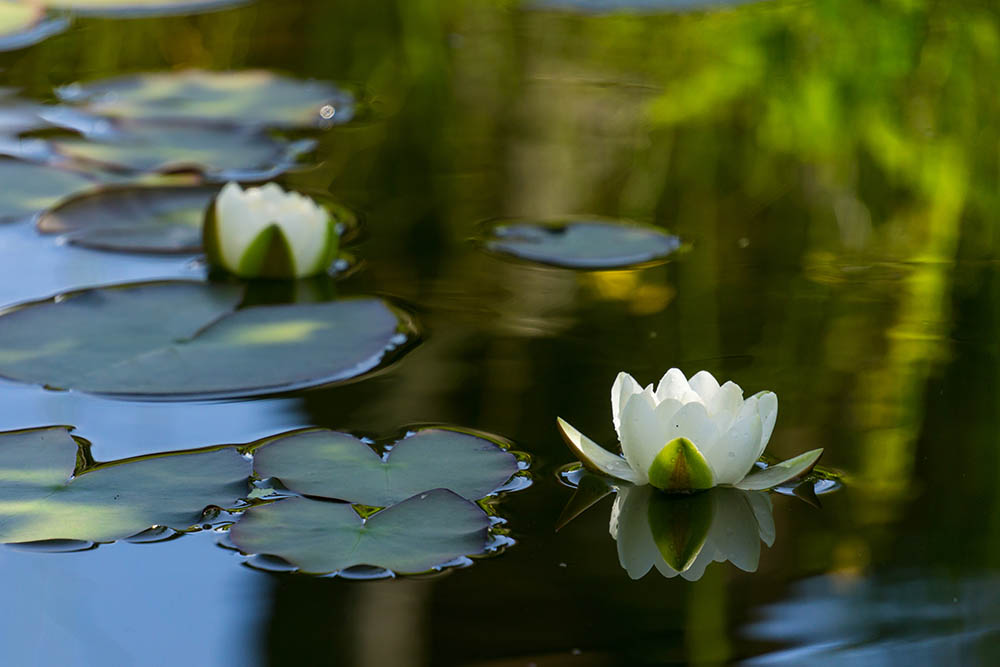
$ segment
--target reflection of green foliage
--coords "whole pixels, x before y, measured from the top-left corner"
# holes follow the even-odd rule
[[[163,526],[183,531],[197,522],[208,505],[231,507],[246,494],[250,463],[234,448],[226,447],[137,458],[78,469],[78,461],[86,459],[64,426],[0,434],[0,542],[24,542],[55,539],[71,539],[99,542],[112,541],[136,534],[151,526]]]

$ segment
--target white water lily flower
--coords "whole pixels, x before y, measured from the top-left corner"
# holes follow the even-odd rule
[[[339,237],[335,223],[326,209],[309,197],[296,192],[286,192],[276,183],[243,189],[235,182],[226,184],[208,208],[203,231],[203,238],[206,255],[212,264],[244,278],[300,278],[321,273],[329,267],[338,252]]]
[[[726,488],[714,489],[706,493],[687,496],[668,496],[657,493],[648,486],[639,487],[621,486],[612,509],[609,530],[616,542],[620,563],[632,579],[640,579],[654,567],[664,576],[670,578],[679,575],[690,582],[700,579],[710,563],[728,561],[743,571],[754,572],[758,568],[761,540],[770,548],[775,538],[775,527],[770,499],[766,492]]]
[[[638,485],[649,484],[664,491],[679,492],[703,490],[719,485],[729,485],[745,489],[763,489],[775,486],[804,473],[815,464],[823,450],[817,449],[763,470],[755,469],[755,464],[762,454],[773,431],[777,415],[777,397],[773,392],[762,391],[744,400],[742,389],[732,381],[720,385],[708,371],[700,371],[688,380],[680,370],[673,368],[664,375],[654,391],[652,384],[642,388],[629,373],[619,373],[611,392],[613,420],[624,457],[615,455],[599,446],[560,418],[556,421],[568,445],[589,469]]]

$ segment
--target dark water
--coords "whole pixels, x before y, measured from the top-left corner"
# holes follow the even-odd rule
[[[5,599],[0,644],[5,664],[376,665],[615,665],[749,661],[755,664],[994,664],[1000,657],[1000,430],[1000,283],[996,226],[1000,209],[1000,10],[986,2],[827,0],[752,4],[700,13],[596,14],[505,2],[262,1],[216,13],[155,19],[86,20],[36,46],[0,54],[0,83],[51,100],[53,87],[122,73],[177,68],[259,68],[362,85],[374,98],[369,118],[321,134],[317,166],[290,177],[294,185],[327,190],[366,214],[367,238],[352,250],[365,263],[337,285],[340,295],[385,294],[411,305],[426,331],[423,343],[383,374],[349,385],[254,401],[182,404],[130,403],[0,383],[0,430],[72,423],[102,459],[252,439],[314,424],[388,438],[410,424],[443,422],[498,433],[532,456],[533,485],[500,503],[516,545],[501,555],[435,576],[370,582],[257,572],[205,533],[151,546],[119,543],[72,555],[0,550]],[[715,562],[696,583],[649,574],[633,582],[622,569],[608,528],[609,498],[557,533],[554,526],[571,493],[555,472],[573,459],[554,429],[557,414],[604,444],[615,442],[607,394],[620,369],[650,383],[672,366],[735,380],[749,393],[769,388],[779,395],[780,415],[768,452],[784,458],[814,447],[825,447],[824,465],[843,472],[844,489],[822,497],[822,510],[788,496],[773,496],[776,539],[752,574]],[[468,241],[482,220],[500,217],[544,218],[576,214],[634,219],[664,227],[690,246],[665,265],[626,271],[576,272],[489,257]],[[88,285],[162,277],[202,277],[194,258],[127,257],[62,246],[19,223],[1,227],[0,303],[9,304]]]

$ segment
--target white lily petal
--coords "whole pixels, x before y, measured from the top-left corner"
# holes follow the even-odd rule
[[[640,579],[652,568],[654,563],[661,559],[648,523],[647,512],[651,487],[622,487],[619,491],[615,503],[620,507],[617,516],[616,538],[620,564],[632,579]]]
[[[621,438],[621,431],[620,427],[621,419],[621,412],[629,398],[634,394],[643,392],[642,388],[631,375],[625,372],[620,372],[616,378],[611,391],[612,412],[614,427],[620,440]]]
[[[563,419],[557,417],[557,424],[564,440],[580,461],[589,469],[635,484],[646,484],[645,475],[640,476],[629,465],[625,459],[608,451],[584,435]]]
[[[713,400],[720,387],[719,383],[710,372],[703,370],[695,374],[688,382],[691,389],[699,395],[703,403],[709,405]]]
[[[758,531],[760,538],[768,547],[772,546],[776,537],[776,529],[774,521],[772,504],[769,496],[766,492],[760,491],[748,491],[746,493],[758,525]]]
[[[722,437],[718,439],[708,451],[703,453],[715,472],[717,484],[735,484],[743,480],[758,458],[758,446],[760,441],[762,428],[760,417],[753,411],[738,418]]]
[[[758,392],[754,397],[758,399],[758,411],[760,415],[762,423],[762,432],[761,441],[757,455],[757,459],[762,455],[766,447],[773,432],[777,417],[778,409],[777,395],[769,391]]]
[[[749,572],[755,572],[759,564],[760,542],[757,522],[751,504],[745,493],[736,489],[717,489],[713,498],[714,504],[714,517],[706,542],[712,544],[720,556],[742,570]]]
[[[706,449],[710,449],[718,437],[718,432],[704,405],[699,402],[692,402],[684,405],[660,426],[665,431],[665,438],[661,447],[675,438],[684,437],[691,441],[700,452],[705,455]],[[711,468],[712,462],[708,460]]]
[[[676,368],[671,368],[662,377],[656,389],[655,394],[657,402],[670,398],[680,400],[686,396],[691,390],[690,386],[682,371]]]
[[[621,430],[621,443],[624,456],[634,472],[640,479],[640,484],[648,483],[647,472],[653,460],[671,438],[666,438],[655,412],[655,403],[651,391],[647,390],[641,393],[632,395],[626,404],[622,413]]]
[[[738,488],[748,490],[766,490],[795,478],[809,471],[815,464],[821,456],[824,450],[820,448],[806,452],[793,458],[760,470],[753,470],[741,480],[733,485]]]
[[[742,389],[736,383],[726,381],[715,395],[712,401],[707,404],[709,414],[720,422],[720,431],[725,431],[738,414],[744,402]]]
[[[712,563],[714,554],[712,549],[704,548],[699,554],[688,569],[680,573],[681,577],[688,581],[692,582],[701,579],[705,572],[708,565]]]
[[[684,404],[675,399],[665,399],[657,405],[655,410],[657,418],[665,432],[671,421]]]

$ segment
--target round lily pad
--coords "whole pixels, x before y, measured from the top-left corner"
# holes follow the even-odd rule
[[[485,227],[479,239],[480,245],[488,251],[525,260],[558,267],[595,270],[621,268],[664,261],[680,247],[680,239],[656,227],[621,221],[582,218],[553,221],[510,220],[494,222]]]
[[[87,189],[94,185],[94,181],[79,173],[12,159],[0,158],[0,222],[20,220],[30,217],[46,209],[72,193]]]
[[[350,434],[325,430],[304,431],[269,440],[254,450],[254,470],[259,477],[276,477],[289,489],[302,494],[338,499],[370,506],[386,507],[429,489],[446,488],[469,500],[481,499],[506,483],[518,470],[517,458],[489,440],[472,434],[442,428],[425,428],[409,434],[393,445],[385,457],[381,457],[368,445]]]
[[[51,138],[50,143],[55,153],[79,162],[94,164],[108,169],[129,172],[162,172],[197,171],[214,180],[254,180],[270,178],[285,171],[292,166],[299,155],[313,147],[314,142],[307,140],[292,142],[278,139],[264,133],[224,127],[142,123],[126,123],[117,125],[113,134],[101,138],[65,137]]]
[[[139,74],[68,86],[57,91],[64,101],[83,104],[87,110],[112,117],[164,121],[201,121],[258,127],[279,127],[283,128],[320,127],[344,123],[352,119],[355,111],[354,95],[327,82],[298,80],[263,70],[248,70],[233,72],[215,72],[200,70],[186,70],[176,72]]]
[[[233,447],[219,447],[155,455],[107,463],[79,465],[88,459],[64,426],[0,433],[0,542],[13,543],[47,540],[78,540],[106,542],[129,537],[155,525],[184,531],[197,523],[208,506],[233,507],[247,492],[250,463]]]
[[[242,553],[277,556],[297,567],[302,572],[321,574],[337,572],[358,565],[381,567],[399,573],[422,573],[460,557],[483,553],[487,547],[489,518],[477,505],[447,490],[437,489],[415,496],[363,519],[350,504],[302,498],[284,499],[249,509],[230,530],[229,539]]]
[[[41,233],[65,234],[71,243],[97,249],[130,252],[169,253],[196,253],[201,251],[201,227],[206,207],[218,191],[218,187],[206,186],[108,186],[64,201],[40,215],[37,225]]]
[[[159,16],[194,13],[214,10],[233,5],[244,4],[250,0],[42,0],[43,4],[51,8],[71,10],[76,13],[86,15],[119,17],[142,16]]]
[[[17,0],[0,0],[0,51],[19,49],[39,42],[52,35],[62,31],[67,27],[68,22],[61,19],[46,19],[43,6],[39,4]]]
[[[404,318],[385,302],[376,298],[356,298],[317,303],[259,306],[237,309],[244,291],[236,285],[175,282],[129,284],[74,292],[51,299],[16,307],[0,315],[0,376],[51,387],[118,396],[142,397],[169,400],[256,395],[326,384],[352,378],[376,368],[413,333]]]

